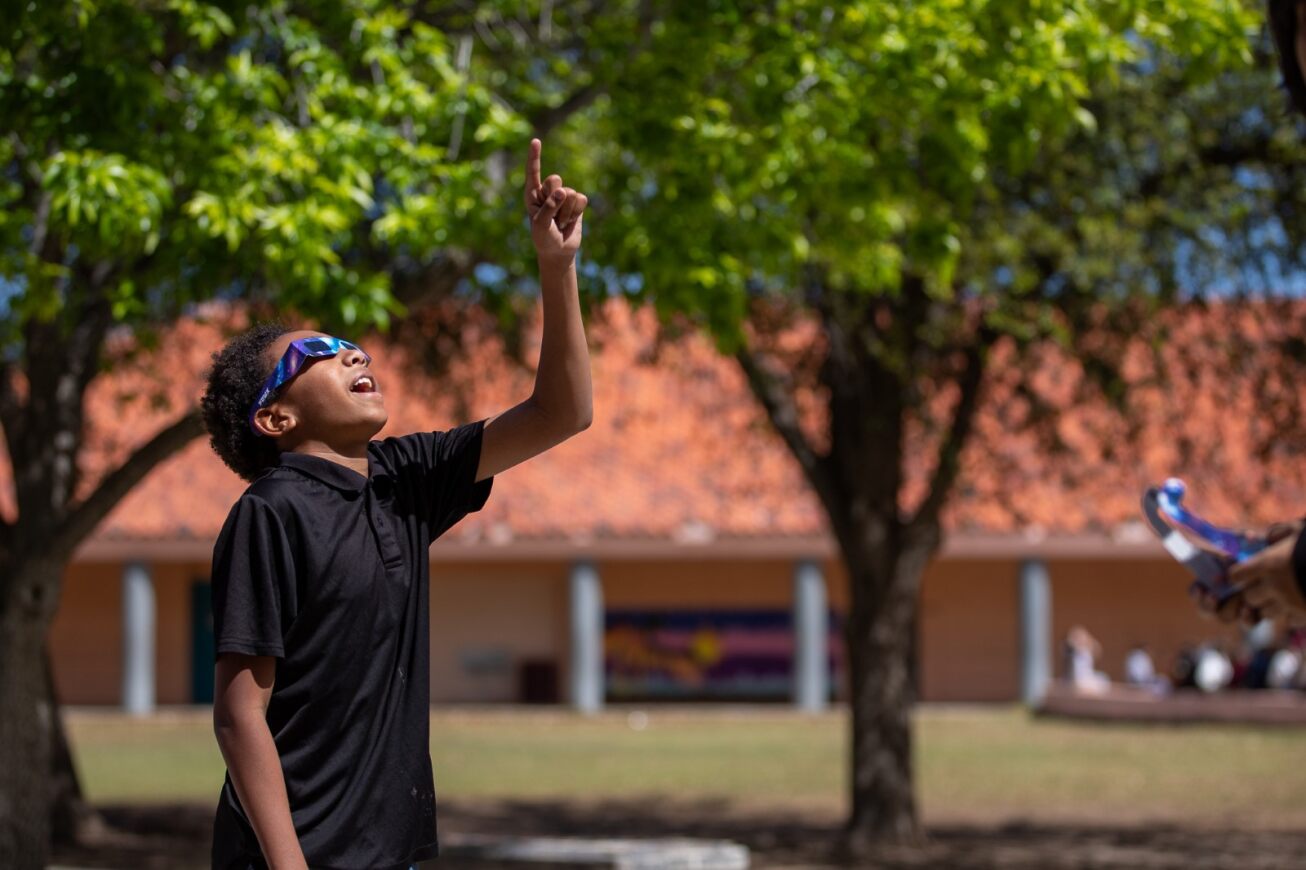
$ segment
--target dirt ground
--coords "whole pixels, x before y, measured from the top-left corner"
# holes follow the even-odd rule
[[[932,827],[924,846],[887,850],[856,866],[894,870],[901,868],[1047,870],[1110,868],[1114,870],[1286,870],[1306,867],[1306,831],[1240,829],[1234,816],[1227,831],[1207,826],[1092,824],[945,824]],[[803,813],[744,808],[717,801],[665,801],[652,806],[646,801],[610,801],[598,804],[535,800],[445,800],[440,807],[440,835],[448,837],[459,833],[645,837],[682,836],[732,840],[749,846],[754,868],[849,867],[831,854],[839,819],[832,814],[808,811]],[[101,809],[116,831],[96,845],[56,851],[54,863],[61,866],[148,870],[207,867],[212,808],[189,804],[158,806],[109,806]],[[490,867],[487,863],[456,865],[446,860],[423,865],[428,868]]]

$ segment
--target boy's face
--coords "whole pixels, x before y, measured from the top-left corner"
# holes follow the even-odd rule
[[[388,417],[379,383],[368,365],[366,356],[359,350],[343,349],[332,357],[306,359],[300,370],[280,391],[280,395],[255,415],[255,426],[273,438],[290,440],[289,446],[314,439],[331,445],[365,443],[384,427]],[[281,335],[268,349],[266,363],[270,372],[292,342],[298,339],[325,335],[319,331],[301,330]],[[358,381],[364,374],[372,378],[372,387],[370,391]]]

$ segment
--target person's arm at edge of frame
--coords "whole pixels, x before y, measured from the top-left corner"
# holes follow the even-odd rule
[[[554,174],[540,181],[541,143],[532,139],[527,159],[525,199],[539,265],[543,315],[542,338],[534,390],[528,399],[486,421],[476,479],[483,480],[539,454],[590,427],[593,415],[590,359],[581,311],[575,258],[582,238],[583,213],[588,201],[584,194],[562,186],[562,179]]]
[[[1209,591],[1196,588],[1192,593],[1200,609],[1226,623],[1238,621],[1251,625],[1266,617],[1284,618],[1297,625],[1306,620],[1306,532],[1306,519],[1289,522],[1275,523],[1266,530],[1248,532],[1265,538],[1270,546],[1248,559],[1230,566],[1228,580],[1239,590],[1221,599]]]
[[[269,656],[253,656],[231,653],[220,653],[215,668],[214,731],[239,799],[254,829],[265,859],[272,870],[306,870],[307,865],[293,824],[283,772],[276,746],[266,720],[266,712],[275,678],[276,659]]]
[[[1266,615],[1285,616],[1296,621],[1306,620],[1306,530],[1306,518],[1294,522],[1276,523],[1263,533],[1271,545],[1253,558],[1231,568],[1229,580],[1242,588],[1238,592],[1222,599],[1196,583],[1190,593],[1202,611],[1227,622],[1238,620],[1253,623]],[[1284,84],[1292,103],[1299,112],[1306,114],[1306,3],[1299,0],[1268,0],[1268,21]],[[1270,614],[1262,613],[1262,604],[1268,605]],[[1262,584],[1267,577],[1276,582]]]

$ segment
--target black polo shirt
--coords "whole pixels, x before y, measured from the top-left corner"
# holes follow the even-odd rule
[[[421,433],[369,443],[369,477],[325,459],[292,452],[251,484],[233,507],[214,546],[212,590],[216,650],[278,658],[267,719],[282,765],[294,824],[309,865],[314,868],[401,868],[437,854],[434,787],[429,754],[429,545],[466,514],[484,506],[493,478],[476,483],[484,420],[443,432]],[[214,868],[263,867],[260,848],[228,774],[217,810],[212,858]]]

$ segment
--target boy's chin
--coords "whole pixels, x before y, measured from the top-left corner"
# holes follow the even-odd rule
[[[368,440],[372,438],[384,428],[388,421],[388,413],[382,409],[380,413],[369,415],[360,427],[366,431]]]
[[[357,416],[352,416],[352,419],[339,420],[329,428],[340,434],[348,433],[348,441],[370,441],[384,428],[388,421],[388,414],[382,407]]]

